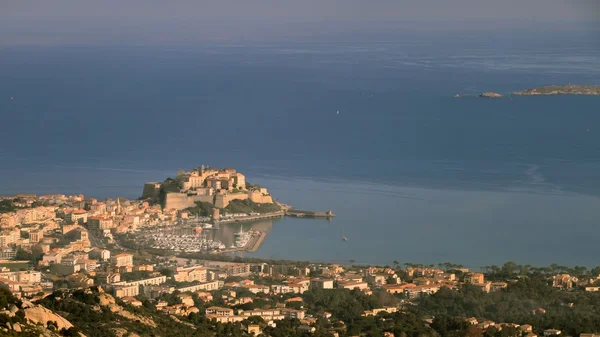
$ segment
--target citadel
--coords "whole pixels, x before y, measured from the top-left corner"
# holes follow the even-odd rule
[[[259,187],[255,187],[246,183],[245,176],[232,168],[225,168],[221,170],[209,167],[203,165],[188,172],[184,171],[179,171],[174,181],[177,191],[169,190],[165,192],[165,184],[168,182],[149,182],[145,184],[143,189],[142,198],[159,198],[162,189],[165,193],[164,208],[180,210],[195,206],[197,202],[203,202],[210,203],[217,208],[225,208],[233,200],[249,200],[257,204],[273,203],[273,199],[266,188]]]

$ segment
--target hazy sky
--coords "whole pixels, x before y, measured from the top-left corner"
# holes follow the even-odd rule
[[[161,41],[195,39],[212,39],[302,36],[359,31],[373,31],[398,28],[441,30],[448,29],[497,29],[510,27],[517,22],[521,27],[533,22],[583,23],[595,29],[600,18],[600,0],[168,0],[0,0],[0,43],[73,42],[114,41],[136,39]]]

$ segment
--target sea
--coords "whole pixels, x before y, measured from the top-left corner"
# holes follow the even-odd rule
[[[245,174],[249,182],[266,186],[277,200],[301,209],[324,211],[331,209],[337,216],[329,221],[287,218],[244,224],[243,230],[254,228],[268,232],[265,242],[253,256],[265,258],[375,264],[451,262],[476,267],[513,261],[535,265],[557,264],[595,266],[600,263],[600,96],[517,97],[510,92],[550,84],[600,84],[600,46],[594,36],[582,34],[524,34],[407,34],[377,38],[293,40],[266,42],[222,42],[188,46],[80,45],[0,46],[0,196],[21,193],[83,194],[95,198],[119,197],[139,198],[145,181],[160,181],[180,170],[199,166],[234,167]],[[489,90],[506,95],[503,99],[484,99],[471,96],[454,98],[454,94],[475,94]],[[227,233],[240,230],[237,223]]]

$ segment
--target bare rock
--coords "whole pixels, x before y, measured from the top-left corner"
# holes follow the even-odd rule
[[[24,309],[26,319],[34,324],[40,324],[45,327],[48,321],[53,321],[57,323],[58,330],[65,328],[66,330],[74,326],[71,323],[63,317],[40,305],[35,306]]]

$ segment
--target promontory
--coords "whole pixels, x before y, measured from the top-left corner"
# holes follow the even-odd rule
[[[578,85],[568,84],[566,85],[557,85],[538,87],[515,92],[513,92],[513,95],[525,96],[542,95],[585,95],[600,96],[600,86],[596,85]]]

